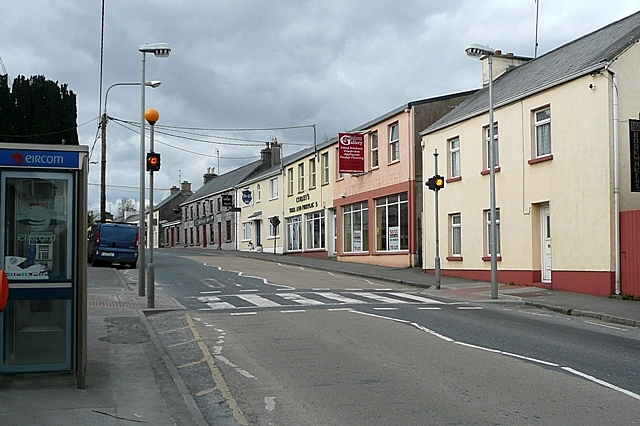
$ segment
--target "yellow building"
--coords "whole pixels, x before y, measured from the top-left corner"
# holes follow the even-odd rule
[[[495,68],[507,71],[493,81],[496,198],[498,280],[503,283],[534,284],[556,289],[599,295],[622,293],[640,295],[640,279],[634,272],[640,263],[640,252],[633,228],[640,218],[640,134],[631,139],[630,130],[640,111],[640,87],[637,82],[640,65],[640,13],[636,13],[530,61],[517,58],[523,64],[512,69],[500,65],[507,61],[514,63],[514,57],[497,51],[492,56]],[[489,215],[490,200],[489,149],[489,94],[486,86],[422,133],[424,176],[434,173],[433,152],[439,151],[439,173],[446,176],[446,187],[438,193],[440,241],[443,274],[489,281],[490,266]],[[434,193],[425,188],[424,219],[424,269],[434,270],[435,247]]]

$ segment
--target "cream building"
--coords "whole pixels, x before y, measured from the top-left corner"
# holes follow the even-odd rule
[[[640,66],[640,12],[540,56],[512,69],[499,65],[514,58],[496,51],[493,66],[508,71],[493,81],[495,142],[497,146],[496,187],[498,234],[498,280],[503,283],[545,286],[555,289],[606,296],[615,293],[640,295],[640,279],[635,272],[640,264],[637,234],[633,230],[640,218],[640,135],[634,145],[629,130],[640,111],[640,86],[637,79]],[[490,178],[488,170],[489,94],[486,86],[422,133],[424,176],[434,174],[433,152],[437,149],[439,156],[439,172],[447,178],[445,188],[438,193],[439,203],[440,254],[443,274],[489,281],[490,270],[489,231]],[[424,269],[434,270],[435,246],[434,193],[425,188],[424,207]]]

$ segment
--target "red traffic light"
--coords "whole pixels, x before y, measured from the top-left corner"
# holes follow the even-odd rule
[[[146,169],[151,172],[158,171],[160,170],[161,160],[160,153],[150,152],[148,154],[147,152],[146,165]]]

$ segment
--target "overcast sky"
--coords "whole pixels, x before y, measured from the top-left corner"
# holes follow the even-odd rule
[[[164,134],[160,126],[206,129],[268,129],[316,124],[318,143],[354,128],[411,101],[473,89],[481,86],[481,63],[466,56],[464,50],[470,43],[480,43],[522,56],[534,56],[537,5],[534,0],[330,0],[270,0],[149,0],[145,1],[111,0],[105,2],[102,106],[100,100],[102,0],[23,0],[18,3],[2,0],[3,17],[0,21],[0,54],[11,81],[18,75],[40,75],[67,85],[77,96],[79,143],[93,147],[89,178],[89,208],[99,210],[100,150],[98,119],[104,107],[104,93],[112,83],[141,82],[140,44],[166,42],[172,48],[169,59],[146,55],[146,80],[162,80],[160,88],[146,90],[146,105],[161,112],[156,128],[156,151],[162,153],[162,170],[155,174],[156,204],[170,193],[167,189],[183,180],[191,182],[194,191],[202,185],[202,176],[210,166],[224,173],[258,158],[264,142],[276,137],[287,155],[313,144],[312,127],[288,130],[233,131],[219,130],[180,130],[180,138]],[[138,200],[139,154],[140,87],[118,86],[109,91],[107,111],[115,120],[108,124],[107,183],[108,210],[115,212],[115,203],[122,197]],[[640,10],[640,0],[539,0],[538,56],[570,41]]]

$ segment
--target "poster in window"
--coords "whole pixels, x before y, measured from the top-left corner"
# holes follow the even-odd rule
[[[339,138],[339,173],[363,173],[365,170],[364,165],[365,162],[364,135],[357,133],[339,133],[338,140]]]
[[[400,250],[400,245],[399,234],[400,228],[396,226],[394,227],[389,227],[389,250]]]

